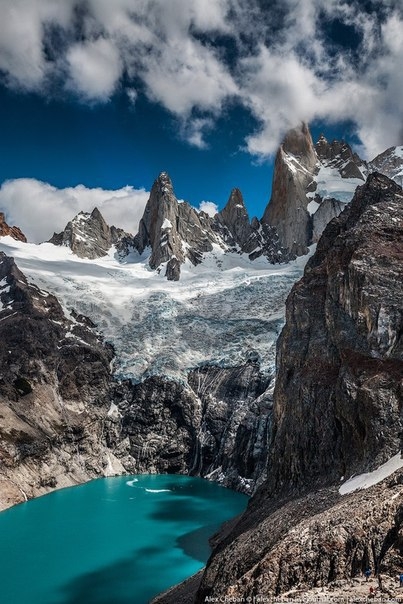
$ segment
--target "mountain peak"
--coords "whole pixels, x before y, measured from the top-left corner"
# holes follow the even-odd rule
[[[92,219],[101,221],[105,222],[103,216],[100,211],[96,206],[91,213],[91,215],[90,215]]]
[[[5,214],[2,212],[0,212],[0,237],[5,236],[10,236],[15,239],[20,241],[27,242],[27,240],[25,236],[19,228],[14,226],[10,227],[5,220]]]
[[[49,241],[55,245],[67,246],[79,257],[92,259],[106,255],[113,242],[110,228],[107,224],[98,208],[94,208],[91,214],[81,211],[69,222],[61,233],[55,233]]]
[[[158,176],[154,183],[154,186],[158,187],[158,189],[161,195],[168,193],[172,195],[174,194],[173,189],[173,185],[170,177],[168,173],[164,171],[162,171]]]
[[[291,129],[285,135],[281,148],[286,153],[290,153],[298,158],[302,157],[305,163],[313,166],[316,162],[316,158],[315,151],[310,131],[308,126],[304,121],[298,126]]]
[[[229,199],[225,207],[218,215],[231,234],[234,240],[234,243],[238,243],[242,247],[251,235],[252,229],[241,191],[237,188],[233,188],[231,192]]]

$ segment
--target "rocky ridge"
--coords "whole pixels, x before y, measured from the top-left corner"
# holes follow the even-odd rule
[[[279,239],[275,229],[267,226],[263,227],[257,218],[250,221],[241,192],[237,188],[232,191],[227,204],[221,212],[212,217],[203,212],[198,212],[186,202],[179,203],[174,193],[172,183],[166,172],[159,175],[153,186],[142,218],[139,225],[139,231],[132,243],[141,255],[148,246],[151,250],[149,262],[151,268],[160,270],[165,266],[165,274],[169,280],[178,280],[180,276],[180,267],[187,259],[194,265],[201,263],[206,252],[211,252],[215,245],[228,252],[247,253],[252,260],[264,254],[272,263],[290,260],[290,256],[279,244]]]
[[[108,225],[96,207],[91,214],[80,212],[66,227],[62,233],[54,234],[50,241],[56,245],[68,245],[75,254],[84,258],[94,258],[104,256],[114,244],[123,261],[135,249],[142,255],[149,252],[148,262],[152,269],[162,271],[169,280],[180,280],[181,266],[186,260],[195,265],[202,262],[205,254],[212,251],[215,246],[232,253],[247,254],[251,260],[264,256],[272,263],[287,262],[297,256],[306,254],[310,245],[317,242],[327,224],[343,210],[353,197],[356,187],[363,183],[370,171],[379,171],[402,185],[403,163],[403,147],[390,148],[370,162],[363,161],[345,141],[334,140],[330,142],[322,135],[314,145],[308,126],[303,123],[287,132],[276,156],[271,199],[260,221],[255,217],[250,221],[240,189],[233,189],[225,207],[213,217],[196,210],[186,202],[178,202],[169,175],[163,171],[154,183],[136,237]]]
[[[205,254],[214,250],[215,246],[228,253],[247,254],[251,261],[264,255],[271,263],[286,262],[294,257],[281,247],[276,229],[254,218],[250,221],[241,192],[237,189],[233,190],[224,209],[213,217],[195,209],[186,202],[179,202],[175,196],[172,183],[167,173],[162,172],[154,183],[142,218],[139,224],[139,230],[135,237],[115,227],[109,227],[96,207],[91,214],[81,212],[67,225],[63,232],[56,234],[50,239],[50,244],[68,246],[78,256],[84,258],[95,258],[105,256],[115,244],[119,257],[124,261],[135,249],[141,256],[149,253],[148,262],[150,267],[159,272],[163,271],[168,280],[179,280],[182,264],[187,261],[194,265],[200,264]]]
[[[1,508],[59,487],[80,483],[96,476],[124,471],[122,467],[98,437],[110,405],[110,362],[114,353],[96,334],[93,324],[78,314],[68,319],[54,296],[29,283],[11,258],[0,252],[0,297],[1,307],[0,338],[3,344],[0,350],[0,414],[2,418],[0,434]]]
[[[73,253],[82,258],[87,258],[92,259],[104,256],[108,253],[112,245],[118,245],[124,241],[128,234],[122,230],[113,226],[109,227],[97,207],[91,213],[81,212],[70,221],[62,232],[53,235],[49,242],[56,245],[69,247]]]
[[[396,593],[395,577],[403,566],[403,546],[402,469],[371,488],[340,495],[337,488],[350,475],[373,470],[402,450],[403,380],[402,303],[403,193],[400,187],[381,174],[373,174],[357,191],[351,205],[326,227],[315,254],[307,265],[303,279],[295,285],[287,301],[287,320],[278,344],[278,372],[275,390],[267,478],[252,498],[247,510],[233,528],[216,539],[213,554],[204,573],[197,593],[191,591],[181,602],[205,602],[207,597],[247,599],[255,597],[278,598],[284,594],[295,597],[311,589],[354,593],[354,581],[370,565],[391,596]],[[173,602],[175,590],[158,602]]]
[[[401,186],[403,186],[403,148],[401,145],[396,147],[391,147],[373,159],[369,164],[369,170],[373,171],[377,171],[387,176],[392,179]]]

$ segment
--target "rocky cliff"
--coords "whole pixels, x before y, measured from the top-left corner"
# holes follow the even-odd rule
[[[293,254],[300,255],[305,254],[312,237],[311,230],[310,215],[307,209],[308,203],[307,193],[312,190],[313,178],[316,169],[317,157],[309,129],[306,123],[288,132],[276,156],[274,170],[271,200],[264,213],[262,220],[265,224],[276,227],[282,245]]]
[[[99,437],[109,406],[110,364],[113,354],[111,348],[103,343],[96,334],[92,324],[77,314],[68,319],[54,296],[29,284],[12,259],[0,252],[0,339],[2,343],[0,350],[0,413],[2,418],[0,432],[0,508],[46,492],[54,488],[80,483],[96,476],[123,471],[121,464],[109,453]]]
[[[230,368],[222,368],[215,366],[204,366],[190,372],[186,383],[180,383],[158,375],[136,384],[127,381],[116,386],[114,397],[114,411],[105,421],[105,434],[109,448],[130,473],[186,473],[210,478],[232,488],[249,492],[264,478],[272,403],[271,379],[260,372],[258,364],[250,362],[243,366]]]
[[[314,146],[308,126],[303,123],[287,133],[276,157],[273,178],[271,199],[261,221],[275,228],[279,235],[280,243],[289,252],[299,255],[305,254],[309,245],[317,242],[326,225],[333,217],[337,216],[351,199],[357,186],[365,180],[367,173],[367,166],[345,141],[334,140],[330,142],[322,135]]]
[[[272,597],[291,592],[295,595],[312,588],[344,588],[346,593],[355,593],[351,581],[370,565],[392,589],[395,575],[403,565],[402,518],[403,475],[401,470],[376,485],[362,491],[338,491],[339,485],[354,473],[372,471],[393,456],[399,457],[402,446],[403,371],[402,308],[403,193],[401,188],[384,176],[374,173],[357,191],[352,204],[327,226],[315,254],[307,265],[303,279],[295,285],[287,301],[287,320],[278,344],[278,371],[274,397],[273,419],[267,479],[254,496],[247,510],[233,529],[222,534],[204,573],[197,596],[193,593],[182,601],[206,602],[206,597],[239,598]],[[159,601],[170,602],[176,594],[172,593]]]

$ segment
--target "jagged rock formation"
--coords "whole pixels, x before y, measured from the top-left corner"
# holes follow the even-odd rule
[[[377,171],[389,177],[402,187],[403,185],[403,147],[391,147],[373,159],[369,164],[369,169],[372,171]]]
[[[136,236],[134,242],[135,247],[142,253],[146,247],[151,247],[151,255],[149,261],[150,267],[155,269],[166,263],[166,276],[171,280],[178,280],[180,275],[180,266],[187,258],[194,264],[199,263],[204,252],[212,251],[212,244],[219,242],[211,229],[209,216],[203,212],[199,213],[187,203],[179,203],[174,194],[172,184],[168,175],[163,171],[154,183],[142,218],[139,225],[139,232]]]
[[[305,123],[301,127],[290,130],[287,134],[276,156],[274,171],[271,201],[267,207],[263,216],[262,222],[276,228],[282,245],[293,254],[300,255],[307,253],[307,247],[311,239],[311,232],[310,215],[307,209],[308,204],[307,193],[313,184],[313,177],[317,162],[317,157],[309,129]]]
[[[233,189],[226,207],[213,218],[204,212],[196,210],[186,202],[178,202],[174,193],[172,183],[167,173],[162,172],[154,183],[142,218],[139,224],[139,231],[135,237],[113,226],[109,227],[96,207],[91,214],[80,212],[73,220],[69,222],[63,232],[53,235],[49,243],[67,246],[79,257],[92,259],[104,256],[108,253],[112,245],[116,246],[119,257],[124,261],[127,256],[136,249],[141,256],[148,247],[151,251],[148,261],[151,268],[159,271],[163,270],[168,280],[180,280],[181,265],[188,259],[194,266],[202,262],[204,254],[213,250],[216,245],[224,252],[247,253],[252,261],[263,254],[272,262],[287,262],[292,257],[280,245],[276,229],[266,224],[262,225],[256,217],[250,222],[241,192],[237,189]]]
[[[293,463],[279,465],[276,461],[271,474],[277,485],[311,484],[326,475],[329,481],[378,465],[397,451],[400,444],[403,364],[403,342],[401,333],[403,268],[401,263],[403,243],[401,188],[385,177],[375,173],[369,177],[365,186],[359,188],[350,207],[328,225],[319,243],[315,256],[308,262],[303,280],[295,285],[287,301],[286,326],[278,342],[278,370],[275,399],[276,431],[273,448],[273,460],[293,458]],[[309,432],[296,429],[298,418],[310,427]],[[301,451],[296,459],[295,450]]]
[[[333,169],[334,168],[338,170],[342,178],[356,178],[363,181],[365,180],[363,173],[366,169],[366,164],[357,154],[353,152],[350,146],[344,141],[333,140],[330,144],[322,133],[315,146],[316,153],[322,165]]]
[[[67,319],[55,297],[29,284],[12,259],[0,252],[0,339],[3,344],[0,350],[0,413],[2,417],[0,432],[0,451],[1,483],[0,508],[46,492],[54,488],[80,483],[98,475],[124,471],[121,465],[103,446],[98,436],[109,407],[110,362],[112,357],[112,349],[102,343],[82,317]]]
[[[17,240],[21,241],[26,242],[27,240],[25,236],[19,228],[15,226],[11,227],[7,224],[5,220],[5,216],[3,212],[0,212],[0,237],[6,236],[10,236]]]
[[[276,229],[267,225],[263,226],[255,217],[251,223],[239,188],[232,191],[228,203],[221,212],[212,217],[203,212],[198,212],[186,202],[178,203],[174,193],[172,183],[167,173],[163,172],[155,181],[142,218],[139,225],[139,232],[132,243],[141,255],[147,247],[151,247],[150,268],[161,270],[165,266],[165,274],[169,280],[178,280],[180,276],[180,267],[187,259],[194,265],[201,263],[204,253],[213,251],[214,245],[218,246],[224,251],[247,253],[252,260],[264,254],[271,262],[285,262],[291,258],[280,245]]]
[[[390,581],[403,563],[402,519],[403,470],[369,489],[340,496],[337,490],[341,481],[353,474],[374,469],[402,450],[403,372],[402,306],[403,192],[394,182],[379,174],[373,174],[357,191],[351,205],[327,226],[302,280],[295,285],[287,301],[287,320],[278,344],[278,372],[274,396],[273,421],[267,480],[254,495],[247,510],[230,533],[222,533],[204,574],[196,600],[194,592],[187,601],[204,602],[207,596],[245,598],[257,596],[273,597],[292,590],[303,590],[350,579],[363,571],[369,563],[376,571],[389,575]],[[159,601],[173,602],[171,594]]]
[[[101,257],[107,254],[112,245],[119,243],[127,235],[123,230],[108,226],[99,210],[95,207],[91,214],[85,212],[81,212],[71,221],[67,225],[61,233],[54,233],[49,242],[55,245],[61,245],[69,247],[73,253],[82,258],[87,258],[91,259]]]
[[[322,134],[315,146],[307,124],[302,124],[288,132],[276,156],[273,179],[272,196],[262,219],[263,223],[275,227],[278,232],[281,245],[296,255],[304,255],[311,243],[317,242],[327,223],[341,212],[346,203],[350,201],[356,187],[364,181],[367,171],[367,166],[345,141],[334,141],[329,143]]]

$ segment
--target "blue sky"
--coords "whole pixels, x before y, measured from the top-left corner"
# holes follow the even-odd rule
[[[234,186],[242,190],[250,215],[261,216],[270,196],[273,157],[287,129],[305,120],[311,124],[314,141],[322,130],[328,138],[343,137],[355,144],[361,155],[371,158],[392,144],[402,144],[402,106],[403,84],[400,75],[403,62],[403,10],[398,0],[281,0],[86,0],[3,0],[0,4],[0,99],[1,115],[0,209],[38,239],[59,228],[80,209],[90,210],[92,205],[101,205],[106,217],[134,231],[154,178],[164,169],[171,175],[177,196],[197,206],[203,201],[212,201],[222,208]],[[42,228],[33,228],[33,215]]]

